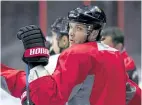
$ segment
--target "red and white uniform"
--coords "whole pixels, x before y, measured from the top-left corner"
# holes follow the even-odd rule
[[[90,97],[90,104],[93,105],[125,105],[125,100],[126,94],[125,96],[126,78],[125,70],[124,66],[123,61],[119,52],[120,51],[118,51],[103,44],[94,42],[90,42],[83,44],[75,45],[68,49],[63,52],[59,57],[56,68],[53,74],[52,75],[44,74],[46,73],[44,67],[40,66],[38,66],[30,70],[29,78],[30,84],[30,95],[31,99],[35,105],[63,105],[67,102],[69,97],[72,90],[76,85],[80,84],[86,79],[88,75],[95,75],[95,80],[93,84],[92,91]],[[39,73],[39,77],[36,77],[36,73]]]
[[[23,92],[26,85],[26,73],[22,70],[17,70],[13,68],[11,68],[3,64],[1,64],[1,71],[0,76],[2,76],[5,80],[7,84],[9,90],[12,96],[17,97],[17,98],[21,97],[21,95]]]
[[[88,78],[88,76],[96,75],[95,76],[95,81],[92,81],[93,86],[91,88],[91,96],[89,100],[91,105],[108,105],[112,104],[117,105],[125,105],[125,97],[126,89],[125,91],[126,77],[128,80],[124,71],[123,62],[122,65],[112,66],[114,65],[119,62],[122,62],[122,60],[119,56],[121,55],[116,50],[105,45],[104,44],[91,42],[92,43],[87,43],[85,44],[72,46],[71,48],[63,52],[59,57],[56,69],[52,76],[49,75],[44,68],[45,67],[40,66],[33,68],[30,73],[29,77],[33,77],[34,78],[29,78],[30,83],[30,87],[31,93],[30,93],[32,101],[37,105],[58,105],[65,105],[69,98],[71,91],[73,91],[76,86],[80,84],[85,84],[84,80]],[[5,65],[1,65],[2,68],[1,75],[5,77],[9,89],[13,96],[18,97],[22,96],[23,89],[25,86],[25,81],[26,75],[24,71],[18,71],[12,68],[6,67]],[[137,86],[137,85],[130,81],[131,85],[137,88],[135,94],[132,99],[129,105],[140,105],[140,90]],[[40,77],[36,77],[36,75],[34,75],[34,70],[38,70]],[[110,55],[114,55],[114,58],[111,58]],[[112,65],[111,60],[113,61],[113,65]],[[132,103],[137,103],[138,104],[134,104]],[[113,77],[113,79],[110,78]],[[118,77],[120,76],[121,78]]]
[[[124,60],[125,68],[128,74],[130,79],[133,80],[137,85],[138,83],[138,75],[135,64],[134,59],[133,61],[132,57],[130,57],[126,51],[125,49],[122,53],[121,51],[121,54]]]
[[[128,105],[141,105],[141,90],[139,86],[138,88],[138,85],[134,82],[131,80],[129,78],[127,82],[131,85],[129,86],[133,89],[131,91],[135,92],[131,95],[133,95],[131,99],[128,103]],[[128,93],[130,93],[129,90]],[[127,93],[127,92],[126,91],[126,93]],[[129,96],[128,95],[128,97],[129,97]]]
[[[124,62],[126,70],[127,71],[135,70],[136,68],[134,61],[128,54],[125,49],[121,54],[124,60]]]
[[[128,74],[130,79],[128,79],[127,83],[129,83],[132,89],[131,91],[132,93],[130,96],[132,95],[132,97],[130,101],[129,100],[128,105],[141,105],[141,90],[136,83],[138,83],[138,75],[134,76],[137,71],[136,72],[136,68],[134,60],[130,57],[126,51],[125,49],[121,54],[124,60],[125,68],[125,69]],[[130,93],[130,91],[127,92]],[[127,97],[129,97],[128,95]]]

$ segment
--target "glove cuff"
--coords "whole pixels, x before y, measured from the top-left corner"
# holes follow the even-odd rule
[[[49,58],[49,52],[47,48],[43,47],[36,47],[34,48],[26,49],[25,54],[24,52],[24,57],[28,57],[26,58],[32,57],[36,57],[43,56]]]
[[[40,65],[38,66],[37,66],[31,69],[30,72],[29,76],[28,77],[28,82],[30,83],[35,80],[44,76],[47,76],[51,74],[43,67],[45,66]]]

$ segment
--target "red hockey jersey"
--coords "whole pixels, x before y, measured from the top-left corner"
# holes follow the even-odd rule
[[[101,43],[91,42],[88,43],[75,45],[68,49],[63,52],[59,57],[55,71],[52,76],[44,76],[35,80],[30,83],[30,95],[33,102],[37,105],[65,105],[73,88],[84,81],[88,75],[95,75],[95,80],[93,84],[92,90],[90,98],[90,104],[93,105],[126,105],[125,101],[126,97],[126,75],[123,60],[119,52],[119,51]]]
[[[11,68],[3,64],[1,64],[1,72],[0,76],[3,76],[5,78],[8,88],[11,93],[11,95],[19,98],[23,92],[26,85],[26,73],[22,70],[17,70],[13,68]]]
[[[30,83],[30,97],[33,102],[36,105],[63,105],[67,102],[71,92],[74,87],[84,81],[88,75],[95,75],[95,81],[94,81],[91,93],[90,100],[90,104],[93,105],[125,105],[126,95],[126,75],[123,60],[121,57],[120,53],[118,51],[103,44],[101,43],[92,42],[88,43],[75,45],[68,49],[63,52],[59,57],[55,71],[52,76],[48,75],[49,76],[44,76],[35,80]],[[26,75],[24,71],[18,71],[16,70],[2,65],[2,71],[1,75],[5,77],[10,91],[11,91],[13,96],[20,97],[25,87],[25,79]]]
[[[135,70],[136,67],[134,61],[128,54],[125,50],[121,53],[121,54],[124,60],[125,67],[126,71]]]

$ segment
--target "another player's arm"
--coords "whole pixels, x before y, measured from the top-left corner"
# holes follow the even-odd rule
[[[21,70],[17,70],[13,68],[11,68],[3,64],[1,64],[1,72],[0,77],[1,75],[3,79],[4,78],[8,87],[8,89],[10,92],[12,96],[20,98],[24,88],[25,88],[26,80],[25,81],[26,76],[25,72]]]

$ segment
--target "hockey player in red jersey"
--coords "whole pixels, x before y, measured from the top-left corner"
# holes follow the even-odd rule
[[[96,6],[84,6],[86,7],[77,8],[72,11],[70,11],[68,16],[70,21],[69,24],[69,38],[72,45],[69,49],[63,51],[59,57],[55,71],[52,75],[47,72],[43,66],[48,63],[46,49],[44,43],[43,33],[42,35],[40,28],[33,26],[28,26],[21,28],[18,34],[18,38],[22,40],[24,44],[25,51],[23,57],[24,62],[30,66],[29,80],[30,86],[29,85],[30,93],[30,97],[32,102],[36,105],[65,105],[73,88],[77,85],[81,83],[86,79],[88,75],[95,75],[95,82],[94,80],[90,98],[90,105],[125,105],[126,78],[124,65],[121,57],[119,51],[118,51],[103,44],[94,42],[96,40],[100,37],[100,32],[106,22],[106,18],[104,13],[101,9]],[[80,37],[79,41],[77,37]],[[81,43],[83,44],[76,44]]]
[[[101,34],[102,38],[102,43],[104,43],[114,48],[118,49],[121,53],[122,58],[124,59],[125,69],[128,74],[130,79],[128,79],[127,84],[129,84],[126,90],[127,95],[126,97],[128,101],[128,105],[141,105],[141,90],[138,86],[137,83],[138,85],[138,75],[133,74],[138,71],[136,71],[136,67],[133,58],[132,60],[132,56],[131,58],[126,51],[125,49],[124,51],[124,34],[119,28],[115,27],[110,27],[105,29],[104,29]]]
[[[131,59],[133,58],[129,56],[124,47],[124,40],[125,42],[124,38],[124,34],[119,28],[115,27],[111,27],[104,29],[101,34],[102,38],[102,42],[114,48],[118,49],[121,53],[122,56],[124,60],[125,68],[128,74],[130,79],[134,81],[134,82],[138,84],[138,72],[137,74],[135,63],[133,59]]]
[[[61,17],[57,18],[51,26],[52,40],[52,44],[49,50],[50,51],[50,55],[60,54],[63,50],[69,47],[69,44],[68,31],[67,27],[68,21],[67,17]],[[48,39],[48,36],[47,37]]]
[[[73,44],[77,43],[78,41],[76,41],[75,43],[72,43],[73,42],[73,40],[70,40],[71,43]],[[14,75],[14,69],[11,70],[13,71],[13,75]],[[23,73],[23,75],[25,77],[25,74]],[[78,27],[78,29],[80,28],[81,29],[81,27]],[[79,41],[79,43],[83,41]],[[17,74],[20,74],[20,73],[17,73]],[[46,73],[43,73],[43,74],[46,74]],[[16,82],[13,83],[16,84]],[[28,29],[29,27],[27,27]],[[10,72],[9,75],[10,75]],[[91,39],[91,38],[90,39]],[[77,40],[77,39],[76,39]],[[35,64],[34,64],[35,65]],[[16,73],[15,73],[16,74]],[[11,76],[12,76],[12,75]],[[34,76],[33,76],[34,77]],[[18,86],[17,86],[18,87]],[[21,93],[21,92],[20,93]],[[137,104],[136,105],[137,105]]]

